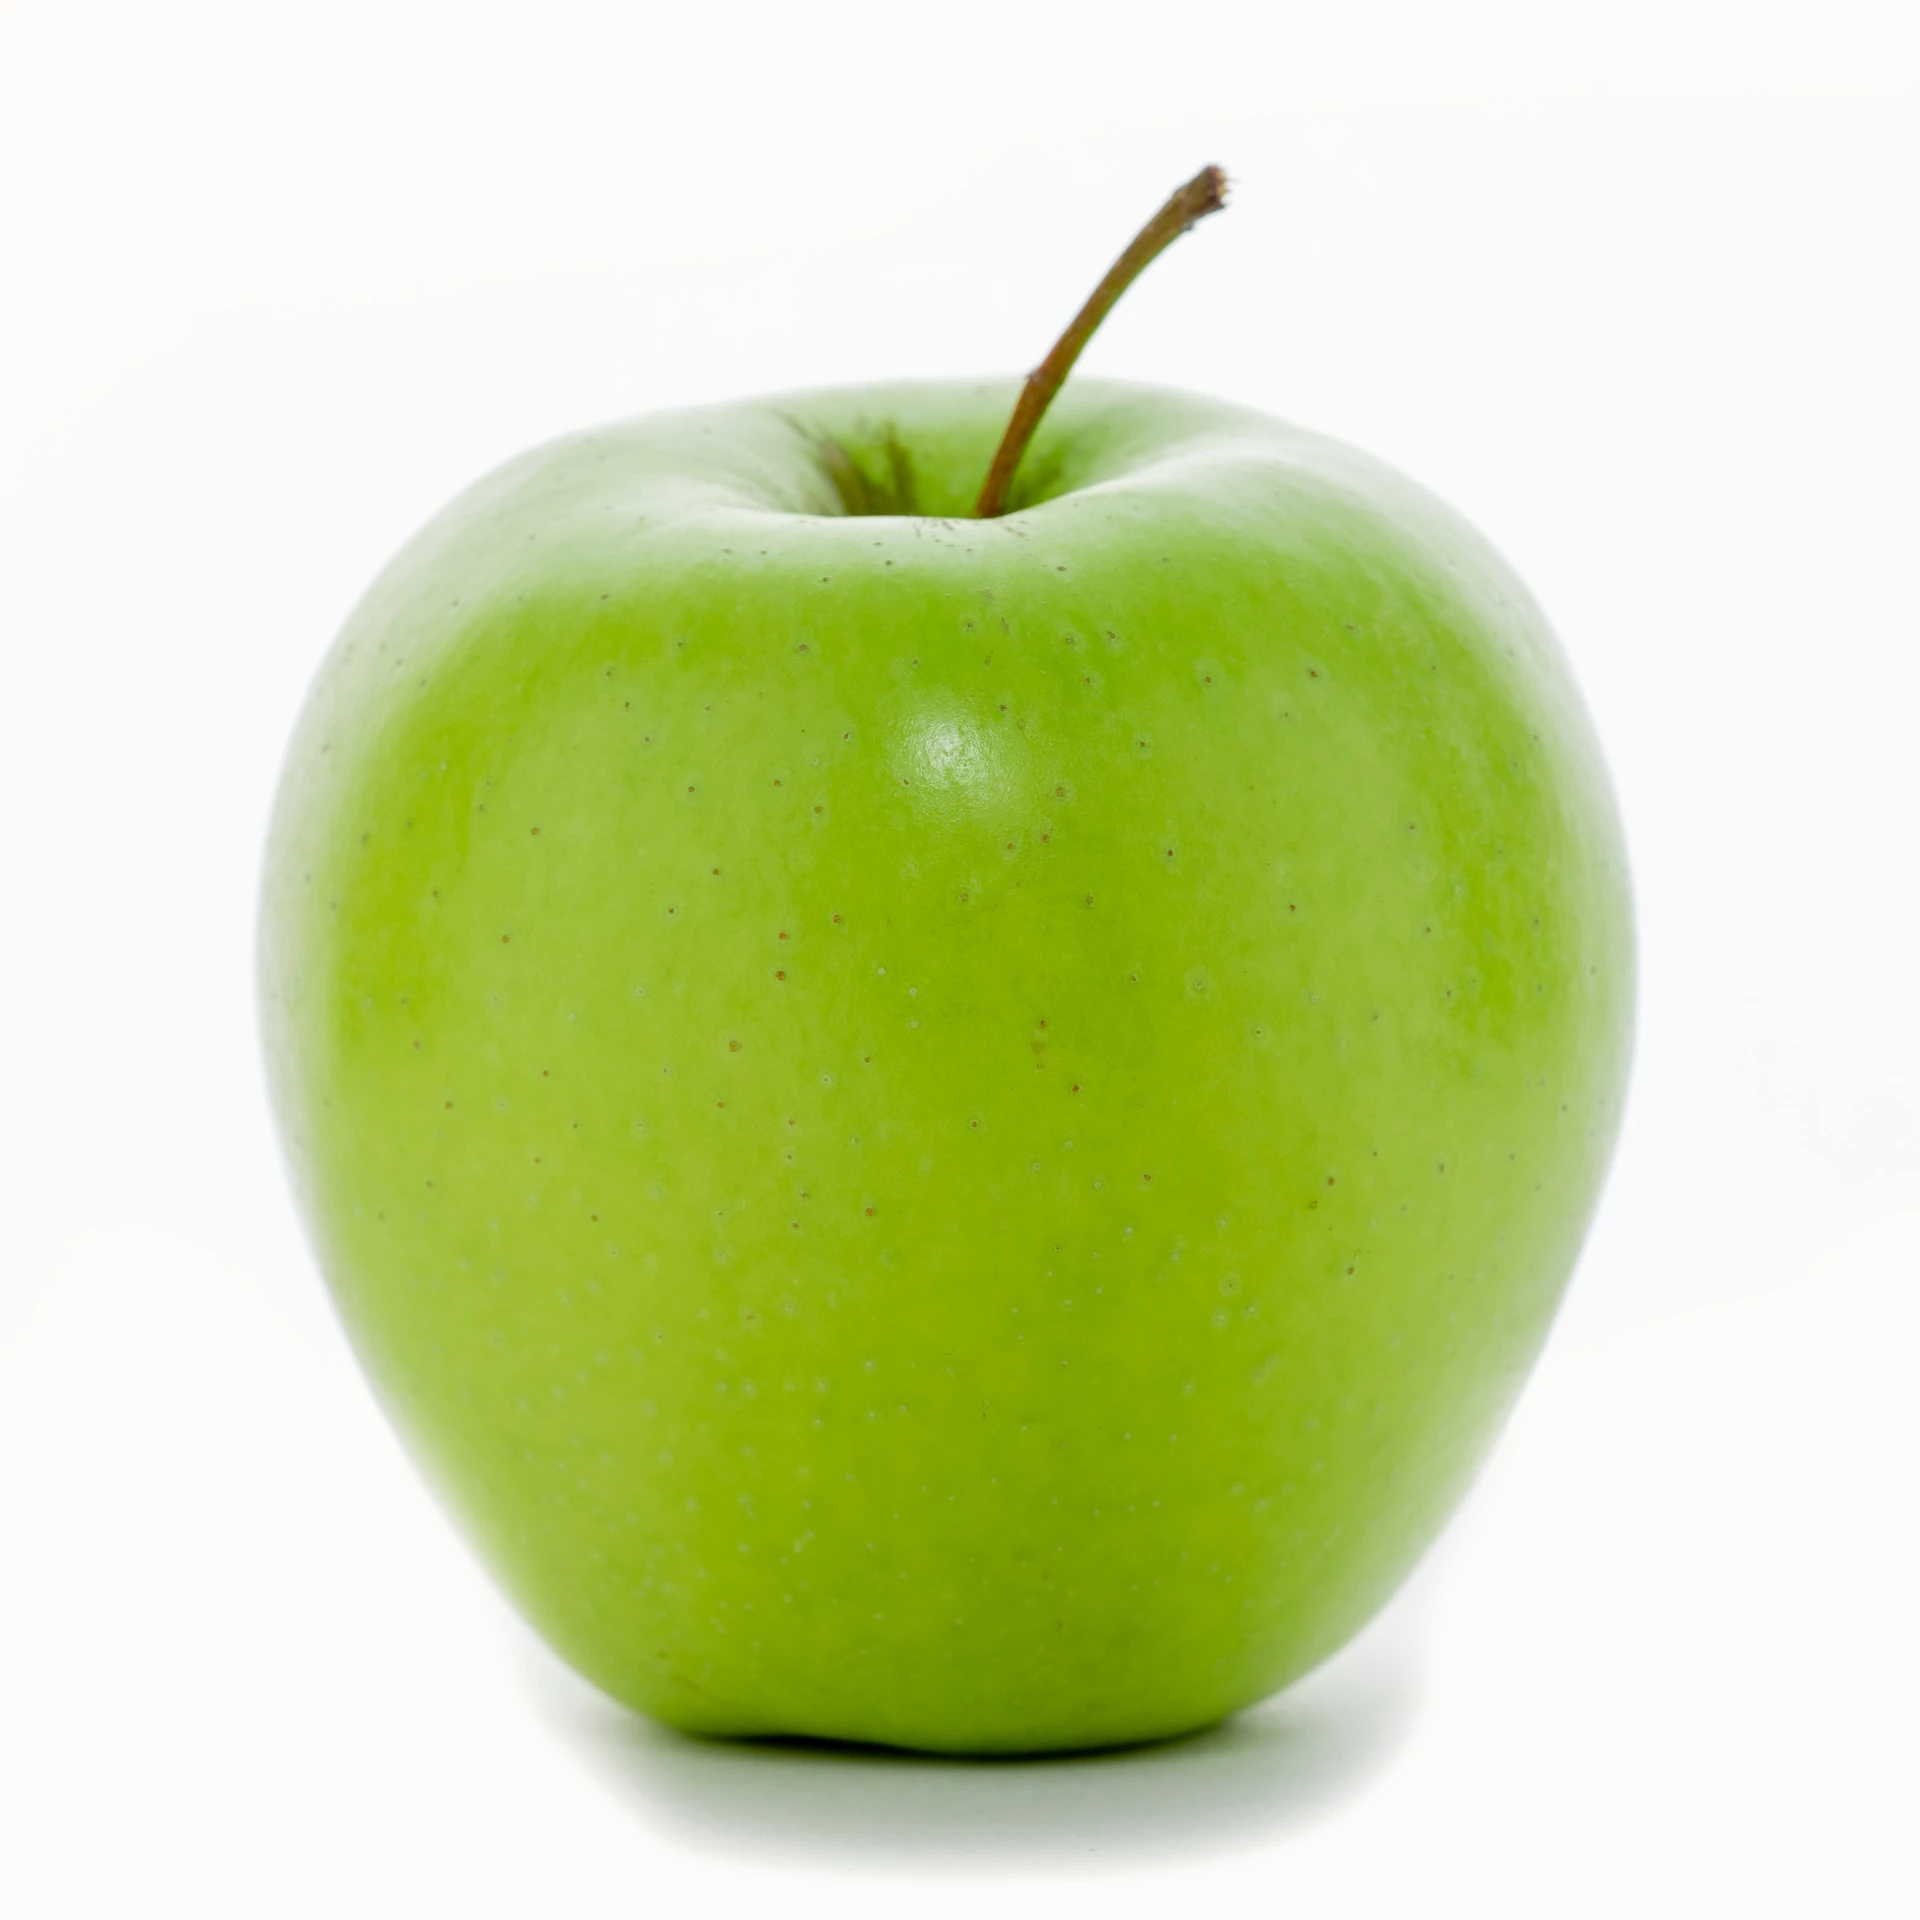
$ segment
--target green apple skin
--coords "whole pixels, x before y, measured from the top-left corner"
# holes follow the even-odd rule
[[[651,418],[543,446],[480,482],[423,531],[370,589],[323,668],[289,751],[263,883],[263,1024],[275,1102],[301,1202],[345,1326],[397,1428],[507,1592],[561,1656],[613,1697],[690,1732],[803,1735],[980,1754],[1092,1747],[1179,1734],[1261,1699],[1325,1658],[1381,1607],[1460,1499],[1539,1349],[1577,1253],[1615,1137],[1629,1057],[1634,958],[1623,840],[1591,726],[1537,604],[1478,535],[1429,494],[1354,450],[1232,406],[1153,389],[1075,382],[1048,415],[1007,518],[965,517],[1015,391],[1001,382],[822,393]]]

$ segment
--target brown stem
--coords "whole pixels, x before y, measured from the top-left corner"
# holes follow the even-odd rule
[[[1218,166],[1209,166],[1176,191],[1138,234],[1113,265],[1039,366],[1029,373],[975,505],[975,517],[990,518],[1002,515],[1013,476],[1044,414],[1095,330],[1139,274],[1182,233],[1226,204],[1228,178]]]

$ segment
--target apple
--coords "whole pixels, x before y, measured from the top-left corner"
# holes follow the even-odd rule
[[[512,462],[453,503],[390,565],[347,624],[299,720],[272,825],[261,918],[263,1020],[272,1087],[296,1188],[345,1326],[398,1429],[496,1578],[558,1654],[612,1696],[679,1728],[1007,1754],[1140,1741],[1206,1725],[1284,1686],[1351,1637],[1402,1580],[1464,1492],[1545,1338],[1615,1139],[1630,1047],[1633,935],[1622,839],[1596,738],[1540,608],[1483,538],[1418,485],[1341,444],[1221,401],[1109,382],[1068,386],[1033,438],[1002,516],[972,512],[1015,388],[992,381],[819,393],[663,415],[563,439]]]

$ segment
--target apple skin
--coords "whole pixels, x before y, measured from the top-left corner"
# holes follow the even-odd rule
[[[479,482],[409,544],[350,618],[298,723],[272,828],[263,897],[263,1016],[271,1082],[296,1187],[346,1329],[401,1434],[504,1589],[563,1657],[612,1696],[680,1728],[1006,1754],[1134,1742],[1204,1726],[1284,1686],[1351,1637],[1402,1580],[1460,1498],[1537,1354],[1576,1256],[1617,1131],[1630,1048],[1634,964],[1626,860],[1603,763],[1568,670],[1533,599],[1480,537],[1428,493],[1356,451],[1235,407],[1166,391],[1075,381],[1049,414],[1004,520],[964,517],[1014,396],[1010,382],[823,393],[650,418],[546,445]]]

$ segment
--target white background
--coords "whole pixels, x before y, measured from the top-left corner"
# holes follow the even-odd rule
[[[816,1913],[1269,1910],[1305,1915],[1911,1914],[1918,1908],[1920,1161],[1920,260],[1916,15],[1872,0],[1150,6],[1115,0],[658,5],[16,5],[0,16],[0,1909],[12,1916]],[[263,1110],[251,1006],[252,895],[277,756],[320,652],[371,572],[451,491],[531,440],[615,414],[784,386],[1025,366],[1168,187],[1214,158],[1236,175],[1237,200],[1135,289],[1084,364],[1222,393],[1368,445],[1451,497],[1504,548],[1555,616],[1608,746],[1636,862],[1644,993],[1634,1096],[1611,1188],[1555,1341],[1479,1493],[1413,1587],[1361,1642],[1283,1700],[1182,1747],[1037,1767],[977,1767],[693,1746],[623,1717],[556,1668],[512,1623],[413,1480],[347,1361],[291,1214]]]

